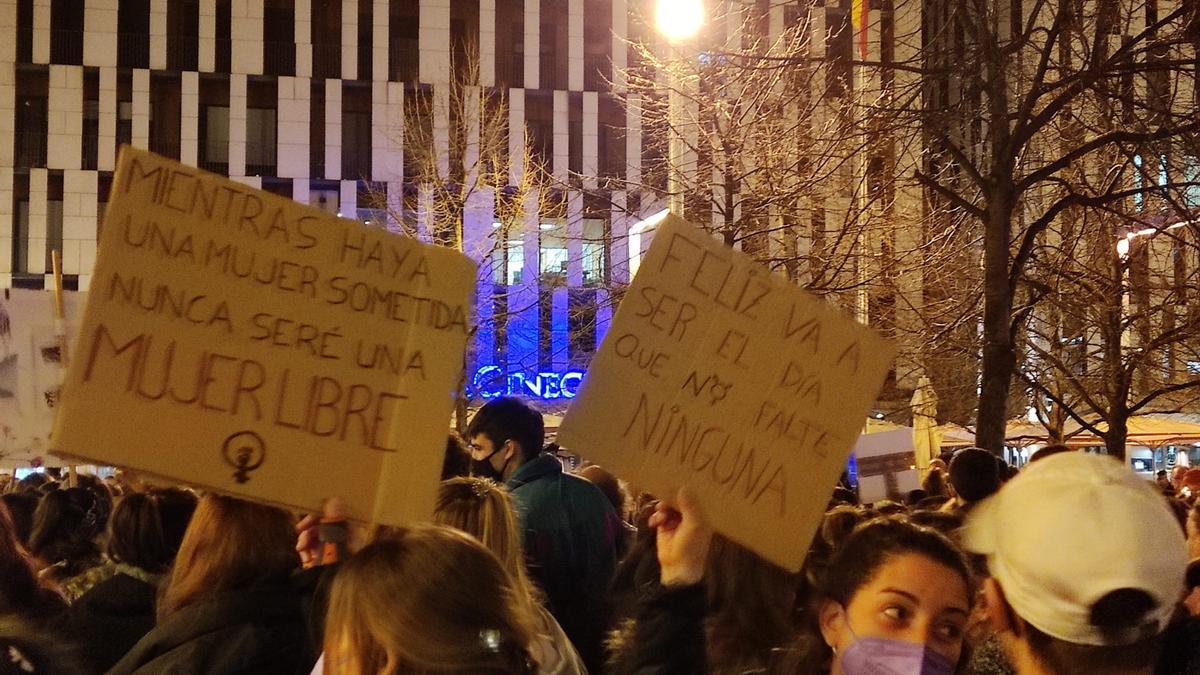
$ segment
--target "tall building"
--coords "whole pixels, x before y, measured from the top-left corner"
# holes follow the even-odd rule
[[[414,123],[455,162],[454,114],[439,104],[468,63],[477,64],[475,96],[505,101],[508,160],[526,156],[545,166],[559,186],[552,201],[527,209],[521,228],[508,227],[496,206],[512,194],[474,194],[462,216],[461,246],[480,263],[478,325],[468,376],[476,394],[489,396],[511,391],[547,398],[570,397],[611,318],[613,300],[630,277],[640,221],[665,208],[662,129],[647,125],[640,112],[655,102],[638,100],[625,74],[642,66],[631,39],[666,45],[649,25],[654,0],[0,0],[0,28],[13,38],[0,43],[0,286],[47,287],[51,251],[61,250],[66,287],[87,290],[119,145],[131,144],[368,224],[426,237],[438,237],[433,194],[412,143]],[[755,205],[745,198],[723,216],[713,204],[685,200],[687,217],[720,226],[721,218],[746,218],[761,230],[727,241],[770,261],[802,283],[812,283],[795,261],[819,261],[840,278],[821,278],[857,317],[903,337],[921,332],[920,306],[939,293],[940,270],[922,257],[929,197],[916,185],[887,178],[911,174],[923,157],[919,138],[852,146],[826,180],[828,193],[771,205],[760,219],[745,216]],[[713,0],[721,8],[690,56],[705,65],[723,57],[704,40],[747,42],[745,30],[728,17],[747,16],[769,42],[793,26],[807,31],[806,54],[828,63],[812,84],[816,98],[843,98],[913,85],[902,68],[884,73],[852,64],[919,61],[923,52],[953,62],[953,32],[937,28],[955,5],[945,0]],[[919,341],[904,345],[891,384],[901,403],[930,364]],[[925,104],[952,99],[963,78],[951,68],[943,81],[929,82]],[[715,158],[701,149],[683,152],[683,162],[705,186]],[[789,149],[798,165],[830,154],[830,144],[805,145],[801,133]],[[809,129],[828,133],[838,105],[814,106]],[[969,406],[975,384],[953,373],[963,390],[947,397]],[[856,219],[872,225],[848,237],[842,223]],[[973,248],[960,261],[967,267],[979,259]],[[412,113],[427,108],[433,114],[414,122]],[[650,75],[664,84],[670,72]]]
[[[61,250],[66,288],[87,290],[118,147],[129,143],[329,211],[384,227],[430,235],[431,195],[413,179],[419,171],[405,147],[405,113],[455,79],[457,65],[476,59],[481,90],[504,92],[511,129],[527,128],[531,153],[566,186],[553,213],[533,214],[527,227],[499,242],[497,216],[485,201],[463,218],[462,248],[481,262],[475,361],[494,381],[482,383],[488,396],[511,388],[552,398],[572,393],[579,377],[565,373],[584,368],[611,314],[604,287],[629,280],[625,234],[639,212],[627,213],[624,193],[596,195],[602,176],[636,177],[639,161],[638,125],[615,99],[612,82],[625,66],[628,7],[625,0],[5,0],[0,3],[0,24],[11,37],[0,48],[0,286],[49,287],[51,251]],[[447,119],[426,120],[435,137],[445,137]],[[520,133],[513,133],[513,155],[524,152]]]
[[[61,250],[66,288],[87,290],[118,148],[129,143],[346,217],[420,236],[435,237],[433,197],[411,143],[413,112],[427,109],[422,138],[452,148],[453,114],[438,105],[469,62],[476,65],[477,96],[502,98],[507,110],[508,159],[527,156],[551,173],[557,186],[550,206],[540,203],[517,230],[504,225],[496,207],[503,195],[477,194],[463,212],[461,246],[480,263],[478,318],[468,382],[481,397],[511,392],[551,399],[570,398],[611,317],[613,293],[630,279],[630,228],[665,207],[665,176],[650,167],[663,161],[664,150],[643,136],[637,105],[625,106],[627,65],[638,58],[630,37],[663,44],[644,18],[654,16],[648,0],[0,0],[0,26],[14,36],[0,47],[0,286],[49,287],[53,250]],[[846,62],[853,52],[849,3],[739,2],[727,3],[761,12],[764,31],[775,35],[811,12],[814,48]],[[787,232],[796,230],[786,208],[772,212],[770,227]],[[797,247],[796,240],[764,236],[760,248]],[[704,204],[688,216],[705,221]]]

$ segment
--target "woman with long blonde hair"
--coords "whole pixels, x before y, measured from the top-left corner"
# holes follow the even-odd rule
[[[526,570],[521,535],[510,496],[505,488],[491,479],[476,477],[462,477],[444,481],[440,487],[433,522],[460,530],[475,537],[497,557],[512,578],[525,612],[536,619],[536,635],[532,652],[539,663],[539,675],[585,675],[587,671],[578,653],[557,622],[542,604],[540,592],[530,580]]]
[[[520,593],[495,556],[472,537],[447,527],[418,526],[398,529],[372,543],[343,563],[333,582],[325,627],[324,672],[328,675],[411,675],[441,673],[470,673],[474,675],[531,675],[537,672],[530,650],[533,637],[533,621],[520,597]]]
[[[306,673],[314,660],[298,593],[289,585],[290,574],[299,567],[292,517],[282,509],[210,493],[201,499],[183,537],[176,560],[159,597],[156,626],[110,671],[110,675],[149,672],[184,672],[197,674],[268,673]]]

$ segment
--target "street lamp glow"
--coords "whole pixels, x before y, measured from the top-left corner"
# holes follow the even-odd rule
[[[698,32],[704,21],[704,10],[701,0],[657,0],[656,11],[656,24],[659,31],[670,41],[684,40],[692,37]]]

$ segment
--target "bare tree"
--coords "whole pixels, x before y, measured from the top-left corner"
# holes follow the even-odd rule
[[[403,120],[394,120],[395,143],[403,147],[404,191],[402,196],[372,195],[375,206],[388,210],[391,220],[404,234],[461,251],[479,262],[480,302],[490,306],[491,312],[473,316],[467,363],[472,361],[482,329],[489,328],[498,344],[505,344],[511,335],[534,346],[544,340],[542,326],[521,323],[514,319],[536,307],[544,294],[565,286],[565,277],[527,264],[520,273],[510,266],[510,249],[528,240],[540,241],[542,224],[566,219],[567,192],[574,186],[554,178],[551,158],[540,151],[524,119],[513,115],[505,89],[480,86],[478,49],[470,43],[453,48],[448,81],[426,85],[405,93]],[[468,404],[478,402],[480,394],[470,382],[471,373],[464,368],[456,405],[457,426],[465,427]],[[593,329],[599,307],[594,303],[585,306],[569,304],[570,324],[583,333]],[[615,302],[619,292],[597,294],[600,302]],[[519,363],[520,368],[537,371],[539,363]]]
[[[527,231],[537,231],[539,215],[547,212],[557,200],[548,171],[532,147],[524,124],[512,125],[506,91],[480,86],[478,50],[471,44],[455,50],[447,82],[422,85],[406,93],[402,119],[393,121],[393,143],[403,148],[404,189],[402,195],[371,194],[372,207],[388,210],[389,220],[404,234],[463,252],[481,263],[479,283],[489,283],[494,276],[504,276],[506,242],[522,238]],[[468,390],[468,374],[464,366],[456,403],[456,423],[465,429],[467,406],[476,393]],[[509,310],[484,318],[503,336],[509,318],[526,308],[502,302]],[[483,237],[467,235],[467,221],[488,222]],[[471,321],[470,336],[473,340],[480,328],[480,316]],[[515,288],[505,287],[503,300],[520,298]],[[534,288],[537,278],[524,278],[520,286]]]
[[[684,200],[685,216],[724,239],[818,292],[845,293],[869,282],[863,276],[870,253],[866,240],[878,240],[884,228],[882,214],[889,196],[880,188],[869,193],[860,160],[870,140],[851,120],[852,82],[814,56],[813,26],[807,14],[790,13],[782,30],[771,34],[769,8],[724,0],[711,6],[703,33],[685,45],[662,44],[651,30],[635,31],[650,37],[630,41],[634,62],[624,74],[623,102],[640,116],[643,150],[641,180],[630,188],[665,196],[668,174],[675,171]],[[671,158],[668,145],[673,136],[682,140],[682,157]],[[648,19],[635,13],[632,22],[646,26]]]
[[[1026,329],[1029,354],[1018,371],[1049,416],[1059,439],[1068,420],[1103,439],[1109,454],[1124,458],[1128,418],[1138,414],[1176,411],[1200,402],[1200,378],[1194,370],[1200,365],[1200,314],[1194,307],[1200,291],[1200,228],[1186,220],[1160,217],[1138,230],[1128,231],[1128,219],[1108,213],[1083,212],[1080,222],[1062,223],[1076,231],[1050,233],[1054,243],[1043,246],[1031,267],[1031,281],[1044,289],[1040,307],[1029,318]]]
[[[929,216],[943,206],[926,201],[912,174],[922,152],[919,137],[888,133],[899,125],[896,78],[856,76],[849,60],[854,35],[847,13],[839,22],[827,23],[825,6],[796,3],[757,3],[723,0],[709,4],[706,25],[699,36],[682,44],[666,44],[641,13],[631,13],[630,63],[621,76],[621,100],[639,121],[642,140],[641,171],[626,188],[653,197],[669,197],[669,176],[675,171],[686,217],[814,293],[822,295],[897,339],[902,346],[894,383],[884,397],[904,407],[919,376],[930,371],[925,343],[933,333],[922,316],[925,273],[953,268],[970,255],[970,239]],[[682,151],[672,158],[669,147],[671,138],[680,138]],[[961,293],[943,299],[957,303]]]
[[[1185,168],[1193,158],[1198,123],[1194,114],[1195,45],[1194,4],[1148,0],[1026,0],[1016,3],[995,3],[984,0],[945,0],[941,2],[896,2],[884,9],[893,19],[907,12],[922,12],[920,31],[898,32],[895,41],[921,45],[911,58],[863,62],[863,66],[913,83],[886,101],[895,122],[886,132],[923,138],[927,155],[915,175],[934,200],[947,205],[951,226],[980,233],[982,266],[980,338],[981,373],[977,411],[977,444],[997,452],[1002,448],[1010,394],[1022,349],[1021,331],[1049,291],[1032,270],[1042,259],[1049,229],[1080,210],[1129,216],[1128,202],[1159,197],[1164,187],[1145,175],[1168,174],[1175,189],[1195,181]],[[1081,219],[1082,232],[1093,232],[1095,220]]]

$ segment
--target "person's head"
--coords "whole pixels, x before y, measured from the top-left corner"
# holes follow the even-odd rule
[[[589,465],[579,470],[578,475],[586,479],[598,488],[605,496],[617,514],[623,516],[626,512],[627,497],[625,492],[616,476],[597,465]]]
[[[398,529],[392,536],[372,543],[343,563],[332,585],[324,637],[326,674],[347,675],[452,672],[506,675],[523,675],[534,672],[529,650],[534,637],[533,618],[525,612],[514,585],[496,557],[474,538],[452,528],[429,526]]]
[[[925,511],[935,511],[941,509],[951,498],[947,495],[928,496],[916,504],[913,510],[914,512]]]
[[[1180,465],[1176,465],[1172,470],[1171,474],[1172,478],[1172,482],[1176,489],[1183,487],[1183,478],[1189,470],[1189,467]]]
[[[1189,559],[1195,559],[1200,558],[1200,504],[1193,505],[1188,514],[1186,525],[1186,531],[1189,555]]]
[[[936,530],[954,540],[958,529],[963,525],[964,518],[961,512],[955,511],[951,512],[931,510],[916,510],[909,516],[909,520],[915,524]]]
[[[31,605],[38,591],[38,584],[34,562],[18,538],[16,530],[4,504],[0,502],[0,599],[11,605],[8,609]]]
[[[1157,471],[1155,479],[1157,484],[1162,488],[1167,489],[1172,489],[1171,479],[1166,469]]]
[[[518,399],[503,396],[484,405],[471,420],[466,435],[471,456],[473,473],[505,481],[521,464],[537,457],[542,452],[544,441],[544,423],[541,414]]]
[[[89,474],[78,474],[77,479],[77,487],[87,491],[88,495],[94,499],[94,504],[93,508],[95,512],[96,528],[99,533],[107,528],[108,520],[111,515],[114,506],[112,493],[106,484],[97,476]]]
[[[946,476],[943,470],[931,468],[928,473],[922,481],[922,488],[925,492],[927,497],[938,496],[946,496],[948,492],[946,481]]]
[[[886,661],[898,672],[951,673],[964,656],[964,636],[973,597],[973,581],[968,563],[961,551],[942,534],[899,518],[883,518],[861,524],[832,556],[820,588],[815,612],[820,634],[832,654],[832,675],[873,672],[871,665]]]
[[[899,515],[903,515],[907,513],[908,509],[901,503],[889,499],[885,499],[874,503],[873,506],[878,515],[884,516]]]
[[[1193,468],[1184,473],[1179,488],[1188,488],[1193,496],[1200,493],[1200,468]]]
[[[525,566],[521,536],[512,501],[505,488],[491,479],[476,477],[461,477],[444,481],[440,486],[432,522],[462,531],[476,538],[499,559],[505,570],[512,578],[521,600],[528,599],[529,610],[536,601],[536,589],[529,580]]]
[[[42,487],[52,482],[52,479],[43,472],[34,471],[30,473],[18,482],[18,489],[24,491],[40,492]]]
[[[457,433],[452,431],[448,435],[444,453],[441,475],[442,481],[457,477],[469,475],[471,470],[471,457],[465,443]]]
[[[107,548],[108,555],[113,561],[130,565],[151,573],[165,572],[173,558],[173,552],[168,547],[164,539],[163,530],[157,499],[151,495],[143,493],[130,493],[118,503],[110,520]]]
[[[118,499],[124,496],[126,493],[125,487],[119,482],[115,476],[108,476],[103,481],[105,485],[114,499]]]
[[[830,504],[830,509],[837,505],[850,505],[855,506],[859,504],[859,496],[855,491],[839,485],[835,488]]]
[[[1,498],[11,517],[18,539],[24,546],[28,547],[33,523],[33,519],[39,500],[39,494],[25,491],[7,493]]]
[[[164,618],[189,605],[220,593],[249,587],[258,583],[283,581],[300,563],[295,549],[296,537],[291,516],[281,509],[216,494],[207,494],[200,501],[183,538],[178,554],[159,603],[159,617]]]
[[[988,615],[1018,673],[1083,673],[1108,674],[1150,672],[1160,650],[1161,636],[1183,592],[1187,559],[1183,535],[1158,491],[1128,467],[1107,456],[1066,452],[1030,466],[995,496],[974,508],[961,532],[964,547],[986,557],[991,577],[985,584]]]
[[[87,561],[99,554],[94,540],[98,532],[98,508],[95,498],[88,490],[81,488],[72,488],[65,490],[56,490],[43,495],[35,512],[29,545],[30,552],[45,564],[67,563],[68,573],[74,574],[78,565],[86,566]]]
[[[863,515],[856,507],[849,505],[840,505],[827,511],[823,518],[814,543],[823,547],[828,555],[838,548],[865,519]]]
[[[1074,452],[1072,448],[1062,444],[1050,444],[1035,451],[1030,458],[1030,463],[1042,461],[1054,455],[1065,453]]]
[[[965,503],[977,502],[996,492],[1000,486],[999,469],[995,456],[986,450],[979,448],[966,448],[957,452],[952,459],[949,468],[949,481],[958,497]]]
[[[1164,497],[1167,505],[1176,519],[1181,530],[1184,534],[1185,538],[1190,538],[1188,534],[1188,520],[1191,507],[1185,500],[1174,497]]]
[[[940,457],[931,460],[929,466],[930,471],[938,470],[944,474],[949,471],[947,462]]]
[[[172,558],[178,552],[185,533],[197,507],[198,499],[195,493],[188,489],[176,487],[152,490],[151,494],[156,498],[163,530],[163,541]]]

